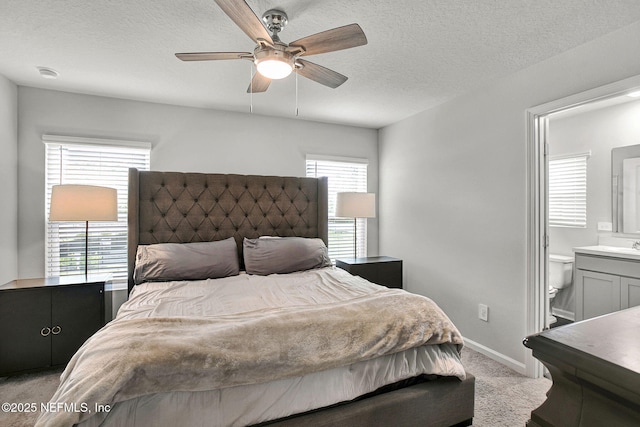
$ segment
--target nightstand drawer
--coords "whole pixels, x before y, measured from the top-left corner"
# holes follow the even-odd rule
[[[354,275],[359,276],[374,283],[386,286],[392,288],[402,288],[402,260],[390,257],[381,256],[379,257],[345,258],[336,260],[336,266],[345,270]]]

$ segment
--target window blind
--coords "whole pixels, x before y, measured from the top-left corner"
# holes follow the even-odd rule
[[[553,157],[549,160],[548,175],[548,194],[549,226],[562,227],[586,228],[587,192],[587,161],[589,157],[589,153],[574,155]]]
[[[118,197],[118,222],[89,222],[88,273],[111,273],[114,283],[127,282],[127,215],[128,193],[128,168],[133,167],[143,170],[150,170],[150,144],[134,142],[100,140],[85,138],[50,136],[45,135],[43,139],[46,148],[45,199],[46,242],[45,270],[48,277],[78,274],[84,274],[85,246],[85,222],[49,222],[49,215],[52,186],[60,184],[77,184],[102,186],[116,188]]]
[[[356,250],[354,254],[354,218],[339,218],[335,216],[337,192],[367,192],[367,161],[363,159],[328,159],[316,158],[309,156],[306,161],[306,176],[315,178],[324,176],[328,177],[328,234],[328,245],[330,259],[359,256],[367,256],[367,241],[366,218],[357,218],[357,231]]]

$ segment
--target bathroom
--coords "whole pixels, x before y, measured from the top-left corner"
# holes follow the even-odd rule
[[[624,257],[617,259],[632,262],[630,269],[637,272],[640,279],[640,251],[631,250],[633,243],[640,238],[640,234],[626,233],[614,233],[612,229],[619,226],[612,216],[616,213],[612,207],[612,148],[639,145],[638,156],[640,156],[640,93],[635,97],[626,95],[600,101],[549,115],[548,139],[549,145],[549,251],[549,325],[553,327],[620,308],[604,309],[591,310],[582,303],[588,292],[592,292],[590,298],[600,298],[602,291],[619,303],[621,299],[629,306],[640,304],[640,284],[629,284],[621,294],[611,294],[609,276],[598,273],[586,278],[575,267],[576,253],[573,248],[585,248],[584,253],[577,253],[591,259],[603,256]],[[584,168],[586,162],[586,218],[584,214],[584,196],[569,208],[563,204],[558,204],[557,197],[563,192],[562,177],[567,170],[575,171]],[[619,252],[604,253],[588,250],[597,245],[628,248]],[[575,286],[577,280],[592,280],[590,288]],[[619,273],[623,276],[636,277],[634,273]],[[617,276],[616,266],[609,272]]]

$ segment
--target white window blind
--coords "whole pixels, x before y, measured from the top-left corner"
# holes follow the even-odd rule
[[[52,186],[60,184],[72,184],[95,185],[116,188],[118,197],[118,222],[89,222],[88,261],[88,273],[111,273],[114,283],[127,281],[127,214],[128,192],[128,168],[133,167],[143,170],[148,170],[150,166],[150,144],[145,143],[71,137],[51,136],[46,135],[42,138],[46,146],[45,207],[46,235],[46,273],[48,277],[78,274],[84,274],[85,250],[85,222],[49,222],[49,215]]]
[[[549,226],[562,227],[586,228],[587,192],[587,163],[590,153],[553,157],[549,160],[548,175],[548,194]]]
[[[328,177],[328,234],[328,245],[330,259],[359,256],[367,256],[367,242],[366,219],[361,218],[357,219],[357,234],[356,251],[354,255],[354,219],[335,217],[336,207],[336,193],[341,192],[367,192],[367,161],[359,159],[348,159],[340,160],[316,158],[309,156],[306,161],[306,177],[319,177],[324,176]]]

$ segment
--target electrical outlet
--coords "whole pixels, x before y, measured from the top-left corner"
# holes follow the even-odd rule
[[[612,223],[610,222],[598,222],[597,225],[597,230],[600,231],[612,231]]]
[[[489,309],[487,305],[483,304],[479,304],[478,307],[478,316],[480,320],[487,321],[488,323],[488,313]]]

